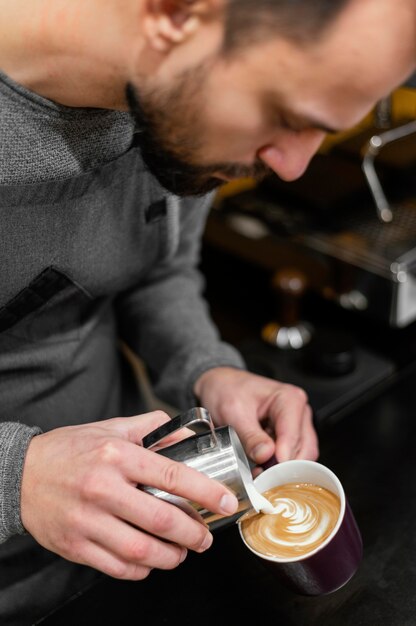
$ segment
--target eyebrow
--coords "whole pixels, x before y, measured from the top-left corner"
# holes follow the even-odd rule
[[[301,129],[305,129],[309,128],[318,129],[324,131],[325,133],[333,135],[342,132],[342,130],[331,127],[318,120],[311,117],[306,117],[294,115],[288,115],[289,121],[290,119],[288,126],[292,125],[295,129],[298,123]]]
[[[341,129],[337,129],[332,127],[330,127],[322,123],[317,120],[312,119],[308,118],[310,119],[305,119],[303,120],[305,124],[309,127],[312,127],[323,131],[327,133],[332,135],[337,133],[342,132]]]
[[[293,130],[316,129],[321,130],[327,134],[334,135],[344,131],[343,130],[329,126],[320,120],[315,118],[312,116],[306,116],[287,109],[284,105],[277,103],[275,99],[271,97],[269,97],[266,102],[273,115],[277,116],[280,120],[284,121],[285,125]]]

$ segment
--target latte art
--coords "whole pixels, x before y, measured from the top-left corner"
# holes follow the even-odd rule
[[[312,551],[325,541],[336,525],[340,510],[340,499],[330,491],[322,487],[306,483],[290,483],[268,490],[262,494],[278,509],[276,514],[267,514],[261,513],[241,519],[241,529],[246,541],[255,551],[268,556],[275,556],[281,558],[293,558],[304,555]]]

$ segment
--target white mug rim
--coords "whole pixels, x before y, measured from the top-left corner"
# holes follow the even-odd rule
[[[326,466],[316,461],[294,459],[279,463],[265,470],[254,480],[254,484],[263,474],[271,472],[278,471],[276,468],[293,464],[314,467],[318,467],[331,478],[338,490],[337,496],[340,498],[340,510],[337,522],[329,536],[318,546],[314,549],[297,557],[280,557],[269,555],[259,552],[250,546],[244,537],[241,527],[242,515],[237,521],[239,532],[245,546],[252,552],[262,559],[277,563],[293,563],[306,560],[319,552],[327,546],[337,534],[345,516],[346,503],[345,492],[339,479],[333,471]]]

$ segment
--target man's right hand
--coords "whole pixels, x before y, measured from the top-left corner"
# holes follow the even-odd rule
[[[212,536],[204,523],[193,518],[177,507],[137,488],[138,484],[152,486],[197,502],[210,511],[224,515],[232,515],[237,509],[237,500],[231,492],[218,482],[187,466],[146,449],[140,445],[143,437],[170,418],[160,410],[142,415],[56,429],[33,438],[28,449],[23,472],[21,494],[21,515],[23,526],[41,545],[69,560],[90,566],[116,578],[135,580],[144,579],[153,568],[173,569],[185,559],[188,549],[198,552],[204,552],[212,543]]]

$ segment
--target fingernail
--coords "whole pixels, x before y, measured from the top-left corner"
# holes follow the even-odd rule
[[[225,515],[229,515],[235,513],[238,507],[238,500],[234,495],[230,494],[226,494],[221,497],[220,506],[221,510]]]
[[[180,563],[182,563],[185,559],[187,556],[187,550],[185,549],[183,549],[180,559]]]
[[[202,552],[203,552],[209,548],[212,544],[213,540],[213,537],[211,533],[210,533],[205,536],[204,540],[200,546],[199,550],[197,551]]]

